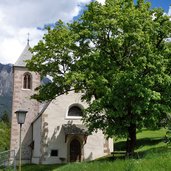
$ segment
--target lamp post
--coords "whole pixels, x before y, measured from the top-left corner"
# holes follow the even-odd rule
[[[21,171],[21,144],[22,146],[21,139],[21,133],[22,123],[23,125],[25,121],[26,113],[29,111],[22,110],[18,110],[15,112],[17,116],[17,121],[19,125],[20,123],[20,133],[19,148],[19,171]]]

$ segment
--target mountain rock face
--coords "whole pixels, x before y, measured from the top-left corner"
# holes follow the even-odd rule
[[[2,116],[4,112],[7,112],[9,116],[11,116],[12,104],[12,84],[13,78],[12,65],[10,64],[5,64],[5,65],[0,63],[0,117]]]
[[[12,99],[13,83],[13,66],[10,64],[1,64],[0,62],[0,119],[4,112],[7,112],[9,119],[11,118],[12,106]],[[41,80],[41,84],[46,84],[52,81],[49,78],[45,77]]]

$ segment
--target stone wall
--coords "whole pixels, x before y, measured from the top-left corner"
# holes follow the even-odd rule
[[[15,150],[18,159],[19,155],[18,153],[19,151],[19,125],[18,125],[16,116],[15,111],[20,110],[24,110],[28,111],[25,122],[22,127],[22,154],[22,160],[28,162],[30,161],[31,157],[31,149],[30,145],[32,141],[32,131],[31,124],[35,116],[38,114],[39,110],[39,104],[37,101],[30,99],[31,95],[35,94],[34,93],[34,89],[40,85],[40,78],[39,74],[33,72],[29,72],[32,76],[32,89],[23,89],[23,77],[24,73],[29,71],[24,67],[18,67],[14,66],[13,83],[13,94],[12,109],[12,113],[11,132],[11,138],[10,149]]]

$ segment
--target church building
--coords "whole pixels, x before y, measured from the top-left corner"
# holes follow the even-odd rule
[[[19,149],[20,127],[17,121],[16,114],[15,112],[19,110],[23,110],[27,111],[25,122],[22,126],[21,138],[22,146],[21,151],[22,155],[22,163],[50,164],[73,162],[89,161],[110,154],[111,151],[113,151],[113,139],[107,139],[100,129],[98,132],[89,133],[88,130],[82,122],[81,120],[82,116],[82,110],[86,108],[87,104],[81,101],[81,94],[72,92],[60,96],[53,100],[49,102],[44,103],[40,103],[35,100],[30,98],[34,93],[35,88],[39,86],[41,82],[39,74],[34,72],[29,71],[26,67],[25,60],[31,59],[32,55],[29,49],[30,47],[28,42],[24,50],[16,62],[13,67],[13,94],[12,111],[11,134],[11,138],[10,149],[15,150],[16,158],[19,161]]]

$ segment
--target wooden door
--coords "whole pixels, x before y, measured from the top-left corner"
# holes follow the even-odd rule
[[[81,144],[80,143],[77,139],[73,139],[70,143],[70,162],[75,162],[78,161],[76,162],[81,161]]]

